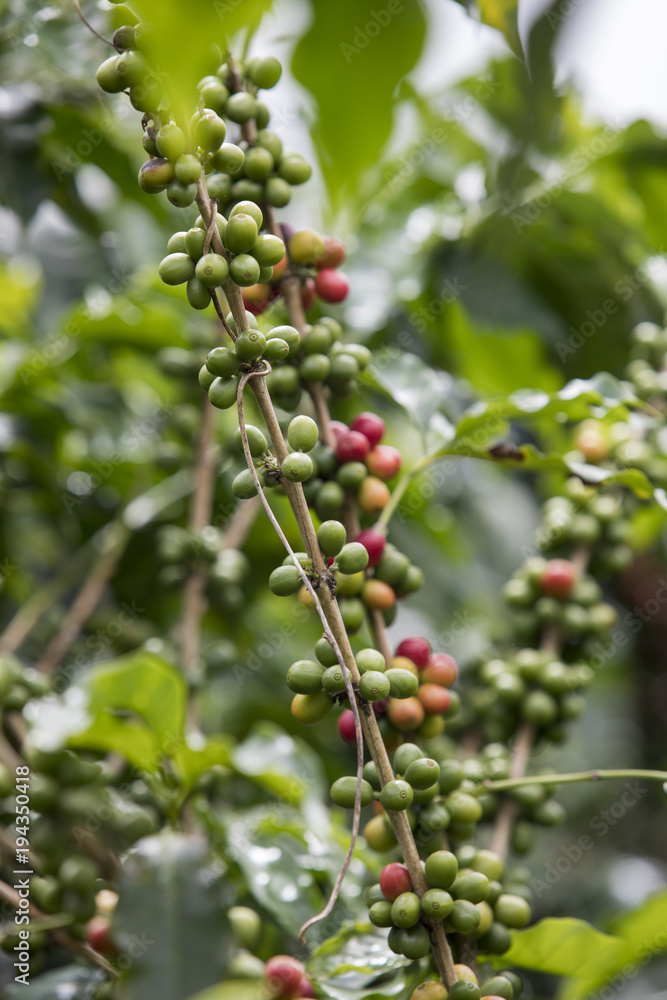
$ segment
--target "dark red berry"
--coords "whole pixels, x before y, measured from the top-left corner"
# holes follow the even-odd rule
[[[548,562],[541,575],[540,584],[542,592],[546,595],[561,599],[568,598],[577,580],[578,574],[576,566],[568,560],[555,559]]]
[[[349,429],[347,425],[340,421],[332,420],[329,425],[331,432],[333,435],[337,444],[341,439],[347,433]]]
[[[384,552],[386,541],[385,535],[376,529],[364,529],[357,537],[356,541],[361,543],[367,549],[369,556],[369,567],[375,567],[380,561]]]
[[[370,449],[370,445],[368,439],[362,434],[354,430],[349,430],[341,436],[337,442],[336,455],[340,462],[358,461],[363,462]]]
[[[384,867],[380,875],[379,882],[382,892],[386,899],[390,901],[394,900],[403,893],[412,891],[412,885],[410,875],[407,867],[401,863],[390,863]]]
[[[396,650],[396,655],[407,657],[421,670],[427,666],[431,653],[431,647],[429,642],[425,638],[419,637],[411,637],[403,640],[398,646]]]
[[[458,675],[458,668],[455,660],[447,654],[443,653],[435,653],[430,658],[421,676],[423,681],[430,683],[448,687],[455,683]]]
[[[381,716],[385,714],[389,703],[389,699],[382,699],[382,700],[373,702],[372,704],[373,710],[376,716]]]
[[[370,473],[384,480],[391,479],[397,474],[401,467],[402,459],[400,452],[394,447],[386,445],[379,445],[368,453],[365,460],[366,465]]]
[[[369,442],[371,448],[373,448],[379,443],[383,436],[386,428],[383,420],[377,415],[371,412],[363,412],[354,419],[350,425],[351,430],[356,431],[364,435]]]
[[[342,712],[338,719],[337,724],[338,731],[343,741],[351,745],[356,745],[356,736],[354,715],[352,711],[348,709]]]
[[[290,998],[299,996],[299,989],[305,973],[304,965],[290,956],[279,955],[271,958],[267,961],[265,968],[265,975],[269,989],[274,1000],[286,1000]]]
[[[305,975],[301,981],[297,996],[300,998],[316,998],[317,995],[309,979]]]
[[[328,303],[340,303],[347,297],[349,289],[349,284],[348,280],[344,274],[331,268],[323,268],[317,275],[315,282],[315,289],[318,296],[324,301]]]
[[[110,922],[109,918],[101,915],[96,915],[89,920],[86,925],[86,942],[97,952],[105,955],[114,953],[116,950],[110,931]]]

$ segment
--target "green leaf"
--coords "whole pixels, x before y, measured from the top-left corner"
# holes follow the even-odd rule
[[[372,363],[361,378],[365,383],[380,391],[403,408],[411,420],[423,431],[432,426],[433,416],[437,414],[441,436],[447,435],[448,420],[438,410],[451,393],[452,383],[450,376],[429,366],[417,355],[397,350],[393,350],[383,357],[381,367]]]
[[[317,757],[304,741],[290,736],[279,727],[271,723],[265,722],[255,726],[251,734],[233,751],[231,764],[237,772],[270,790],[297,807],[307,796],[322,795],[325,785],[322,769]]]
[[[184,790],[189,790],[201,775],[214,765],[231,766],[233,741],[229,736],[223,734],[206,740],[201,747],[190,745],[186,742],[179,746],[173,757],[175,766],[179,772]]]
[[[393,0],[381,6],[369,0],[339,0],[335,3],[313,3],[314,22],[295,50],[292,67],[295,76],[312,94],[317,105],[317,114],[313,128],[313,137],[331,199],[338,209],[343,189],[357,190],[362,171],[377,163],[378,157],[392,130],[395,92],[400,82],[415,67],[424,43],[426,25],[423,7],[418,0]]]
[[[319,988],[333,1000],[369,1000],[375,998],[405,995],[423,979],[418,966],[391,951],[387,943],[387,931],[376,928],[367,923],[355,923],[347,922],[336,935],[323,942],[314,952],[308,966],[308,974],[316,980]]]
[[[98,971],[71,964],[54,970],[43,972],[34,978],[26,985],[22,983],[13,983],[5,988],[3,995],[6,1000],[17,1000],[21,997],[31,1000],[52,1000],[56,997],[66,997],[70,1000],[88,1000],[105,980]]]
[[[493,961],[498,966],[513,966],[563,976],[586,975],[586,971],[602,960],[608,960],[617,953],[622,944],[619,938],[602,933],[586,922],[572,918],[548,918],[525,930],[512,933],[512,945],[509,951]]]
[[[159,835],[141,840],[124,860],[119,881],[119,903],[114,915],[113,932],[121,952],[133,956],[125,979],[123,995],[127,1000],[143,1000],[147,997],[159,997],[163,1000],[180,1000],[218,981],[223,973],[229,936],[220,902],[220,882],[221,866],[211,860],[205,840],[196,836],[164,831]]]
[[[477,0],[476,4],[483,22],[502,32],[514,53],[523,59],[523,51],[518,31],[518,0]]]

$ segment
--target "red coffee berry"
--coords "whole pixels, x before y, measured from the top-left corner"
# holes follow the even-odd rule
[[[420,637],[411,637],[403,640],[396,649],[396,655],[400,656],[404,656],[413,661],[420,671],[424,669],[427,665],[431,655],[431,646],[427,639]]]
[[[317,275],[314,282],[317,295],[324,301],[328,303],[340,303],[347,297],[349,289],[349,281],[343,273],[331,268],[323,268]]]
[[[572,562],[562,559],[555,559],[548,562],[540,577],[540,584],[542,592],[549,596],[561,599],[567,598],[571,592],[577,580],[578,574],[577,568]]]
[[[364,435],[373,449],[381,440],[386,430],[385,422],[375,413],[366,411],[358,415],[350,424],[350,429],[358,432]]]
[[[448,687],[454,684],[458,675],[458,667],[455,660],[447,654],[443,653],[435,653],[430,658],[421,675],[422,681]]]
[[[388,901],[393,901],[402,893],[412,891],[412,884],[408,868],[403,863],[390,863],[384,867],[380,875],[379,882],[383,894]]]
[[[338,240],[332,237],[324,237],[324,254],[318,259],[317,264],[318,269],[331,268],[338,268],[344,261],[346,257],[346,250],[343,244]]]
[[[328,424],[335,440],[336,444],[340,441],[342,437],[348,433],[349,429],[347,425],[340,421],[333,420]]]
[[[337,724],[338,731],[343,741],[351,745],[356,745],[356,736],[354,716],[352,710],[346,709],[341,714],[338,719]]]
[[[265,975],[272,997],[276,1000],[286,1000],[299,995],[298,991],[305,973],[304,966],[298,961],[290,956],[279,955],[271,957],[267,962],[265,968]]]
[[[336,454],[340,462],[358,461],[362,462],[370,450],[370,446],[367,438],[362,434],[356,431],[348,430],[345,434],[341,436],[337,442]]]
[[[309,979],[305,975],[301,981],[297,996],[300,998],[316,998],[317,995]]]
[[[419,700],[428,714],[433,715],[445,714],[449,709],[451,705],[451,695],[447,689],[439,685],[432,683],[427,683],[421,685],[417,693]]]
[[[384,552],[386,541],[385,535],[376,529],[371,528],[362,531],[355,540],[363,545],[369,553],[369,567],[375,567],[380,561]]]
[[[378,445],[366,455],[365,462],[370,473],[384,480],[392,479],[401,468],[402,460],[400,453],[396,448],[386,445]]]
[[[89,920],[86,925],[86,942],[96,951],[105,955],[114,953],[116,949],[115,945],[111,936],[110,925],[110,921],[107,917],[100,915],[96,915]]]
[[[389,719],[396,728],[405,732],[410,732],[419,728],[424,720],[425,714],[425,708],[417,697],[410,697],[403,700],[391,699],[389,705],[387,714]]]

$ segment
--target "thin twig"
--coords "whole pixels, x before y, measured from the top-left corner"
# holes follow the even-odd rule
[[[210,248],[214,230],[216,227],[216,220],[218,205],[218,199],[210,199],[211,212],[205,240],[203,247],[203,255],[207,254]]]
[[[97,31],[85,17],[81,9],[79,0],[74,0],[74,6],[81,20],[91,33],[111,47],[112,47],[116,53],[118,50],[112,41],[111,41]]]
[[[243,391],[248,380],[254,376],[267,374],[266,370],[249,371],[240,378],[237,394],[239,424],[245,457],[259,498],[270,521],[289,555],[313,601],[325,634],[334,651],[343,672],[346,690],[354,716],[357,753],[357,779],[350,846],[333,888],[327,904],[321,912],[304,923],[299,932],[300,941],[305,942],[305,935],[308,929],[328,916],[332,911],[338,898],[344,879],[352,859],[360,826],[362,785],[364,761],[364,743],[358,704],[350,676],[343,655],[332,631],[316,591],[289,543],[269,504],[259,479],[249,446],[245,424],[243,401]],[[328,582],[324,581],[325,588]]]

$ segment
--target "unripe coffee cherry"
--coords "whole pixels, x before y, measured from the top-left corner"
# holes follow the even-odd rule
[[[322,637],[315,645],[315,653],[319,662],[326,667],[330,667],[338,663],[336,653],[326,637]]]
[[[409,928],[415,926],[420,920],[421,912],[420,899],[418,895],[412,892],[403,892],[393,902],[391,908],[391,914],[392,922],[396,927],[405,928]]]
[[[409,732],[416,730],[423,723],[425,715],[424,709],[417,697],[409,697],[399,701],[392,700],[389,705],[388,716],[393,725],[399,730]]]
[[[396,649],[396,655],[408,657],[420,671],[427,666],[431,653],[431,647],[429,642],[425,638],[419,637],[403,639]]]
[[[268,443],[264,434],[260,429],[250,424],[246,424],[245,429],[251,456],[258,457],[268,452]],[[235,442],[239,450],[243,450],[241,432],[238,427],[234,435]]]
[[[297,694],[292,701],[291,708],[291,714],[297,721],[304,725],[314,725],[322,721],[331,709],[333,704],[330,697],[323,691],[318,694],[310,695],[305,695]]]
[[[430,887],[444,890],[448,890],[455,880],[458,873],[458,862],[456,856],[448,851],[441,850],[433,853],[426,859],[425,870],[425,877]]]
[[[254,97],[246,92],[240,91],[231,95],[226,103],[225,112],[226,116],[234,122],[238,124],[244,124],[249,121],[256,115],[257,109],[257,103]]]
[[[213,382],[208,391],[209,400],[215,407],[223,409],[228,409],[236,403],[237,397],[238,381],[234,378],[222,378],[218,377]]]
[[[236,339],[235,346],[235,352],[241,361],[250,362],[258,360],[263,354],[266,344],[266,340],[263,334],[258,330],[247,330]]]
[[[466,899],[475,904],[487,899],[490,891],[490,886],[489,881],[486,876],[479,872],[467,870],[459,874],[452,885],[450,889],[451,894],[454,899]]]
[[[290,596],[296,593],[300,588],[302,584],[301,578],[295,566],[282,566],[273,570],[269,578],[269,587],[273,593],[279,596]]]
[[[228,378],[237,373],[240,367],[240,360],[237,354],[233,350],[223,347],[215,347],[208,355],[206,361],[206,367],[213,375]]]
[[[219,148],[225,139],[226,131],[225,121],[217,115],[213,110],[205,108],[203,112],[194,126],[193,135],[196,144],[207,152],[213,152]]]
[[[197,157],[191,154],[184,153],[175,161],[175,175],[177,180],[181,183],[187,185],[196,183],[201,174],[201,165]]]
[[[363,674],[369,671],[380,672],[384,672],[386,668],[385,658],[379,651],[372,648],[366,648],[359,651],[355,657],[359,673]]]
[[[349,430],[338,438],[336,449],[336,455],[340,462],[357,461],[363,461],[367,454],[370,448],[368,440],[364,435],[357,431]]]
[[[266,336],[268,340],[275,338],[281,339],[288,343],[290,349],[290,353],[294,353],[299,349],[300,343],[300,337],[298,332],[294,327],[286,325],[281,325],[271,329]]]
[[[254,218],[248,214],[232,214],[229,218],[225,232],[224,241],[227,249],[236,254],[246,253],[254,247],[258,234],[258,227]]]
[[[405,772],[405,778],[412,787],[416,789],[425,789],[429,788],[439,780],[440,768],[438,764],[435,760],[426,757],[423,757],[411,762]]]
[[[289,669],[286,678],[287,686],[294,692],[300,694],[317,694],[322,690],[323,668],[320,664],[310,660],[298,660]]]
[[[322,523],[317,532],[318,543],[323,554],[330,557],[337,556],[340,552],[344,545],[346,540],[346,530],[343,524],[335,520],[329,520]]]
[[[368,671],[360,677],[359,687],[361,695],[369,701],[374,702],[379,701],[387,697],[390,692],[390,682],[385,673],[376,671]]]
[[[540,588],[545,595],[561,599],[568,598],[577,581],[578,573],[576,566],[571,561],[560,559],[556,559],[548,562],[540,577]]]
[[[415,926],[407,929],[400,929],[398,941],[401,953],[406,957],[415,960],[423,958],[430,953],[430,939],[426,929],[421,923]]]
[[[333,695],[340,694],[346,690],[344,670],[339,664],[335,665],[326,669],[322,676],[322,687],[328,694]]]
[[[231,489],[234,496],[240,499],[249,499],[255,496],[257,492],[255,484],[249,469],[245,469],[235,477],[232,483]]]
[[[394,779],[387,782],[383,787],[380,793],[380,801],[384,808],[391,811],[401,811],[406,809],[411,805],[414,795],[413,789],[407,782],[400,779]]]
[[[386,544],[386,539],[384,533],[376,529],[366,529],[358,535],[356,541],[366,549],[368,554],[368,565],[372,568],[378,565],[383,555]]]
[[[307,452],[311,451],[317,444],[319,437],[319,428],[315,421],[309,417],[304,415],[300,415],[292,419],[288,427],[287,434],[288,443],[293,450]]]
[[[494,906],[495,918],[506,926],[513,929],[525,927],[529,923],[531,916],[531,911],[530,904],[520,896],[506,892],[499,897]]]
[[[282,462],[281,469],[283,476],[291,482],[304,482],[313,474],[314,468],[312,460],[309,456],[301,452],[292,452]]]
[[[185,152],[187,143],[185,135],[181,129],[174,123],[168,123],[159,130],[156,137],[156,143],[158,151],[160,155],[174,161],[178,160]],[[195,176],[195,183],[199,175]]]
[[[176,285],[184,283],[194,276],[195,268],[195,264],[189,255],[185,253],[174,253],[164,257],[158,268],[158,272],[162,281],[169,285]]]
[[[271,995],[276,1000],[287,1000],[298,995],[297,991],[305,972],[304,966],[295,959],[285,955],[278,955],[269,959],[265,966],[265,976]]]
[[[351,574],[363,571],[367,566],[369,562],[369,557],[366,548],[358,542],[353,542],[345,545],[340,552],[337,558],[337,564],[342,573]]]
[[[259,234],[252,248],[252,254],[263,267],[272,267],[281,262],[285,254],[285,246],[281,239],[271,234]]]
[[[485,1000],[514,1000],[515,994],[511,982],[503,976],[494,976],[483,984],[481,988],[481,997]]]
[[[463,980],[453,984],[449,991],[449,995],[448,1000],[480,1000],[481,996],[481,992],[479,986],[470,981]]]
[[[119,72],[118,65],[119,56],[113,55],[100,64],[96,73],[96,79],[98,84],[102,90],[108,93],[120,93],[127,85],[123,75]]]
[[[453,907],[453,899],[449,893],[440,889],[430,889],[422,896],[421,903],[421,907],[425,915],[433,919],[439,920],[444,919],[450,914]]]
[[[244,154],[242,149],[233,143],[225,143],[221,145],[219,149],[214,152],[212,161],[216,170],[232,175],[237,174],[241,171],[244,161]]]
[[[345,743],[352,745],[356,745],[356,732],[354,714],[351,710],[347,709],[342,712],[337,721],[337,727],[339,734]]]
[[[206,232],[198,227],[194,227],[186,232],[184,240],[185,246],[185,250],[195,262],[199,260],[203,253],[203,249],[206,239]]]
[[[271,338],[267,343],[263,356],[265,360],[272,364],[278,363],[286,358],[289,353],[289,345],[284,341],[278,338]]]
[[[353,809],[355,805],[356,791],[357,782],[356,777],[342,777],[335,781],[331,788],[330,794],[333,801],[342,808]],[[367,806],[373,799],[373,791],[371,785],[366,781],[362,779],[361,786],[361,803],[362,807]]]
[[[221,256],[214,253],[208,253],[199,259],[195,268],[195,273],[198,280],[207,287],[213,287],[222,285],[229,275],[229,267],[226,260]]]
[[[481,849],[477,851],[475,856],[471,863],[471,868],[482,873],[490,880],[501,880],[504,869],[504,864],[500,856],[491,850]]]
[[[312,176],[312,167],[303,157],[298,154],[290,154],[281,158],[279,169],[280,177],[292,185],[298,185],[306,182]],[[322,259],[323,251],[315,260],[311,261],[310,266],[316,266],[318,261]]]
[[[355,598],[342,598],[339,602],[339,608],[343,622],[348,632],[353,633],[357,631],[363,624],[365,617],[365,608],[362,602]]]
[[[408,868],[403,863],[392,863],[385,866],[380,875],[379,882],[384,898],[392,902],[396,899],[403,893],[412,891],[412,884]]]
[[[408,699],[413,697],[418,691],[419,683],[417,676],[409,671],[399,668],[391,668],[385,673],[390,682],[390,697],[397,699]]]
[[[431,656],[426,666],[421,673],[422,680],[427,683],[448,687],[455,683],[458,675],[458,668],[455,660],[447,654],[441,653],[436,653]]]
[[[369,919],[375,926],[382,927],[390,927],[393,925],[392,916],[392,904],[388,901],[383,901],[374,902],[370,907],[369,912]]]
[[[249,907],[241,906],[235,906],[228,909],[228,916],[235,938],[242,947],[253,951],[257,946],[261,937],[262,923],[261,918],[258,913]]]

